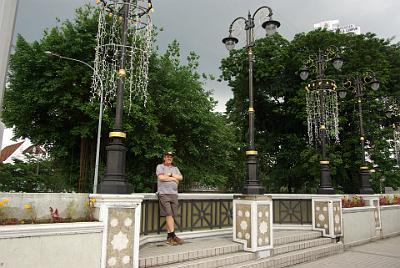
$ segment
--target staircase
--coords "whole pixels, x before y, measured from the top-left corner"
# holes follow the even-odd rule
[[[226,267],[233,268],[285,267],[296,264],[315,260],[319,258],[343,252],[343,246],[341,242],[336,243],[334,239],[322,237],[320,232],[316,231],[282,230],[274,230],[274,247],[269,258],[257,259],[256,254],[249,252],[244,252],[241,244],[233,242],[231,236],[217,236],[185,240],[185,244],[178,246],[171,246],[163,242],[146,244],[140,250],[139,267],[192,268],[203,268]]]

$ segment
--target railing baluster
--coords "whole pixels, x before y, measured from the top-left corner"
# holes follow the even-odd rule
[[[303,200],[298,201],[301,203],[299,204],[300,210],[300,224],[303,225],[303,211],[302,207],[303,209],[302,203],[303,205]]]
[[[191,219],[190,230],[193,231],[194,216],[193,213],[193,201],[191,200],[189,201],[190,203]]]
[[[149,207],[148,209],[149,202],[145,200],[143,203],[144,213],[145,214],[144,217],[144,235],[147,235],[148,233],[148,221],[149,211]]]

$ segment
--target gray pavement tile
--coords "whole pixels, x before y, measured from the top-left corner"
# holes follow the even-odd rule
[[[359,268],[400,268],[400,236],[389,238],[346,249],[344,253],[328,257],[312,262],[291,266],[293,268],[340,268],[344,267]]]

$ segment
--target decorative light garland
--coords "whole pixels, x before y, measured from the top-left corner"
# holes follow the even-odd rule
[[[400,166],[400,126],[394,129],[394,142],[395,156],[397,161],[397,165]]]
[[[103,94],[105,107],[111,107],[116,96],[117,82],[123,76],[125,80],[125,90],[128,92],[129,112],[133,101],[138,96],[145,104],[148,96],[147,90],[149,58],[152,50],[153,34],[152,22],[149,13],[153,11],[151,0],[111,0],[107,1],[103,0],[98,0],[97,3],[102,6],[99,14],[97,40],[92,87],[92,94],[100,96],[103,84]],[[128,20],[127,41],[125,47],[126,64],[124,70],[120,70],[120,61],[122,50],[122,33],[121,26],[124,22],[123,6],[129,4],[129,11],[126,19]]]
[[[339,132],[338,101],[336,89],[336,84],[332,80],[323,79],[325,80],[314,81],[306,87],[306,104],[307,120],[309,143],[313,144],[320,141],[320,135],[319,133],[321,125],[325,126],[328,140],[329,139],[339,143]]]

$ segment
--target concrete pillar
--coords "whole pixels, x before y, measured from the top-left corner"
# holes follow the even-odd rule
[[[139,194],[125,195],[103,194],[92,194],[89,198],[95,198],[95,207],[98,208],[98,219],[105,224],[103,235],[102,247],[101,268],[137,268],[139,264],[139,251],[141,204],[144,196]]]
[[[273,247],[273,233],[272,226],[273,222],[272,205],[272,200],[271,196],[263,195],[239,195],[234,196],[233,205],[233,240],[236,242],[243,243],[245,251],[257,252],[259,257],[266,257],[270,256],[270,251]]]
[[[319,195],[312,197],[312,229],[322,231],[324,237],[329,237],[334,238],[343,236],[343,223],[342,206],[341,195]]]

